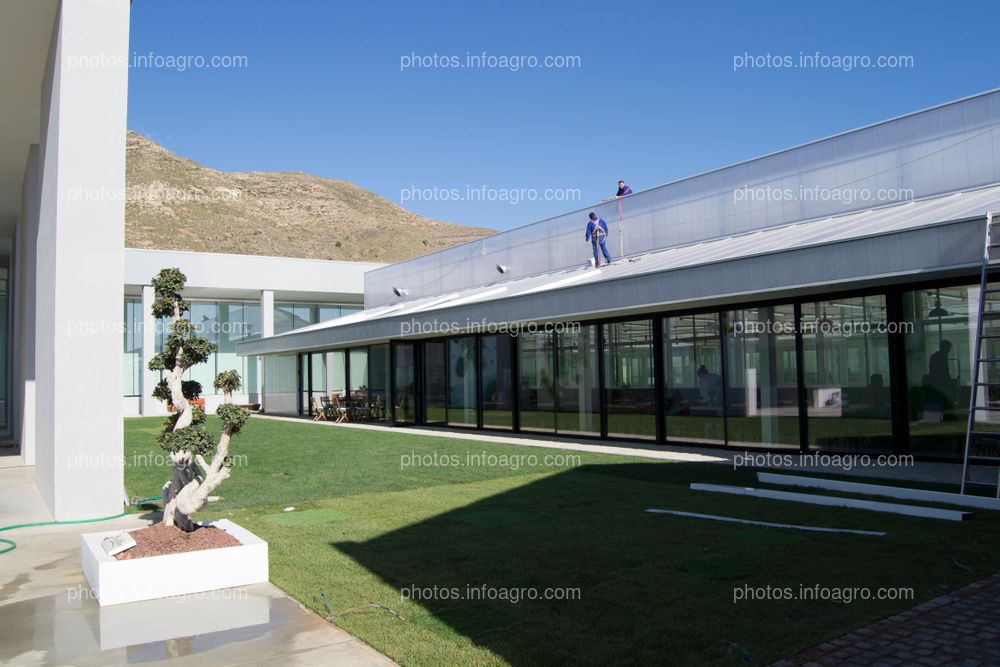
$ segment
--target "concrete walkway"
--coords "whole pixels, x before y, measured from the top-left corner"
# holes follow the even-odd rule
[[[245,664],[390,666],[394,663],[349,634],[311,612],[269,583],[152,601],[100,607],[94,599],[80,568],[79,534],[97,530],[130,529],[148,525],[151,520],[135,515],[100,523],[22,528],[0,533],[18,544],[16,549],[0,557],[0,664],[97,666],[141,663],[151,665],[240,665]],[[0,526],[51,519],[34,485],[33,467],[7,467],[0,470]]]
[[[1000,575],[995,575],[834,640],[806,650],[790,658],[773,663],[773,667],[820,667],[828,665],[862,665],[876,667],[887,667],[896,665],[986,667],[1000,664]]]
[[[555,436],[543,437],[521,434],[499,434],[450,428],[418,427],[402,427],[374,424],[315,422],[306,418],[265,415],[254,415],[254,419],[265,419],[312,424],[318,427],[344,428],[438,437],[443,438],[596,453],[670,461],[721,464],[730,466],[782,470],[792,474],[796,472],[810,472],[894,480],[955,485],[956,492],[961,479],[961,463],[922,462],[893,460],[881,461],[873,454],[866,466],[848,454],[812,455],[800,456],[798,449],[778,449],[768,452],[749,452],[710,447],[648,444],[623,441],[596,441]],[[989,470],[979,469],[975,471],[985,481],[990,479]]]

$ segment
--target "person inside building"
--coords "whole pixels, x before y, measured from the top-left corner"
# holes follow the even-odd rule
[[[925,391],[925,401],[924,410],[926,419],[930,421],[940,421],[948,418],[949,412],[953,409],[956,396],[957,386],[955,380],[951,377],[948,358],[953,345],[948,339],[942,339],[939,343],[938,350],[931,354],[928,363],[928,372],[923,379]]]
[[[700,365],[696,372],[698,389],[700,394],[701,402],[705,405],[713,406],[721,404],[722,390],[722,379],[720,375],[710,372],[705,365]]]

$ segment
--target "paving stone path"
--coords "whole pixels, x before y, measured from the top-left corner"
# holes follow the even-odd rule
[[[983,667],[1000,665],[1000,573],[990,577],[829,642],[812,647],[790,658],[773,663],[773,667],[816,667],[857,665],[884,667],[897,665]]]

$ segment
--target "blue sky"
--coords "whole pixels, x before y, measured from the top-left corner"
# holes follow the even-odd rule
[[[423,215],[464,224],[506,229],[590,205],[612,193],[620,176],[638,190],[998,86],[998,50],[994,44],[1000,9],[996,2],[707,2],[535,2],[480,0],[379,1],[301,0],[134,0],[130,49],[134,56],[242,57],[244,67],[137,66],[130,72],[129,127],[186,156],[217,169],[235,171],[299,171],[349,180]],[[513,67],[492,59],[513,56],[544,65],[545,56],[571,56],[576,67]],[[882,55],[910,58],[908,66],[846,68]],[[444,59],[486,52],[485,66],[439,66]],[[783,57],[798,62],[801,53],[821,55],[819,66],[772,66]]]

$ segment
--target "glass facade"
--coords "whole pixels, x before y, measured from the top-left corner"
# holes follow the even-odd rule
[[[524,431],[553,432],[555,428],[555,397],[553,335],[548,333],[525,333],[518,336],[518,354],[520,363],[519,386],[520,428]]]
[[[558,347],[557,366],[557,433],[571,435],[601,435],[599,394],[597,328],[590,325],[585,325],[576,330],[571,329],[556,334],[555,339]]]
[[[798,398],[794,310],[792,305],[779,305],[730,311],[726,313],[725,353],[726,357],[725,394],[727,444],[738,447],[799,447]]]
[[[383,344],[319,353],[303,353],[298,355],[299,375],[299,387],[298,410],[300,414],[312,416],[321,411],[339,407],[344,408],[351,420],[364,421],[382,421],[390,418],[389,392],[390,388],[390,348],[388,344]]]
[[[416,423],[416,346],[411,343],[398,343],[393,348],[393,365],[394,369],[393,388],[393,418],[397,423]]]
[[[142,355],[142,331],[143,317],[141,299],[137,298],[126,298],[124,302],[124,375],[123,392],[125,397],[136,397],[141,395]]]
[[[481,334],[370,346],[302,356],[301,363],[312,370],[311,390],[367,396],[393,408],[384,412],[400,424],[432,424],[514,431],[749,448],[867,454],[912,454],[955,459],[962,455],[972,387],[979,287],[950,283],[916,289],[901,288],[692,313],[662,313],[640,319],[571,324],[509,336]],[[987,318],[984,346],[985,357],[1000,359],[1000,319]],[[1000,411],[979,414],[977,431],[999,431]],[[1000,362],[983,363],[982,382],[1000,381]],[[1000,440],[983,440],[976,455],[1000,456]],[[1000,314],[1000,283],[989,283],[998,293],[987,293],[987,311]],[[978,398],[981,407],[1000,405],[1000,395],[983,395]],[[197,308],[194,316],[211,319],[210,309]]]
[[[192,300],[190,309],[185,317],[194,324],[197,334],[218,345],[218,349],[205,363],[197,365],[185,374],[185,379],[201,382],[204,395],[221,394],[213,386],[216,375],[225,370],[238,370],[242,380],[241,394],[255,394],[260,392],[261,384],[258,369],[257,357],[241,357],[236,354],[236,343],[257,338],[261,335],[260,306],[258,302],[222,301],[204,301]],[[154,343],[156,352],[162,349],[164,338],[169,332],[170,318],[162,318],[157,322]],[[141,322],[143,315],[140,302],[135,307],[135,314],[139,319],[139,356],[141,380]],[[126,347],[128,344],[128,334],[126,330]]]
[[[368,387],[365,397],[373,414],[371,416],[376,419],[384,419],[388,417],[390,381],[389,375],[390,371],[389,344],[381,344],[368,347]],[[353,366],[351,372],[353,378]]]
[[[687,441],[703,444],[725,444],[723,368],[719,313],[663,318],[664,399],[665,431],[667,439]]]
[[[514,339],[504,335],[490,335],[481,337],[480,365],[482,376],[482,386],[483,426],[489,428],[512,429],[514,409]]]
[[[477,372],[476,339],[471,337],[449,340],[447,345],[448,363],[448,387],[447,420],[448,425],[477,426],[477,402],[476,398]]]
[[[347,384],[346,353],[343,349],[327,353],[326,358],[326,367],[328,370],[327,389],[331,394],[335,393],[340,397],[346,397]]]
[[[651,319],[632,322],[613,323],[603,326],[605,403],[607,414],[607,431],[609,437],[634,437],[646,439],[656,439],[656,413],[653,326]]]
[[[323,304],[295,303],[276,303],[274,307],[274,334],[284,333],[307,326],[331,320],[361,310],[361,306],[347,306]]]
[[[423,375],[424,389],[424,421],[428,424],[442,424],[446,422],[447,408],[447,376],[446,347],[444,341],[431,341],[424,343],[424,371]]]
[[[351,348],[348,352],[348,357],[349,395],[367,392],[369,382],[368,373],[368,362],[369,360],[367,348]]]
[[[241,374],[244,394],[259,394],[261,390],[260,367],[256,356],[242,357],[237,354],[236,345],[240,342],[257,338],[261,335],[262,320],[260,303],[256,301],[227,301],[191,300],[191,308],[185,317],[196,325],[199,334],[217,345],[217,351],[206,362],[190,370],[184,379],[200,381],[205,395],[219,394],[212,386],[217,373],[227,370],[236,369]],[[140,297],[125,297],[124,302],[124,369],[123,396],[136,397],[142,395],[142,331],[144,314]],[[281,333],[356,312],[361,307],[321,304],[301,304],[283,303],[274,305],[275,333]],[[314,390],[330,381],[325,370],[315,371],[321,365],[325,367],[326,361],[322,356],[314,360]],[[154,343],[157,352],[162,348],[164,336],[168,331],[169,319],[164,318],[157,322]]]
[[[912,325],[905,336],[908,417],[911,449],[916,454],[955,457],[963,453],[975,359],[975,344],[980,289],[978,285],[943,287],[904,292],[903,297],[904,318]],[[1000,421],[1000,412],[980,411],[977,415],[977,431],[1000,431],[995,421]],[[986,338],[983,342],[983,356],[992,359],[1000,358],[1000,338]],[[1000,456],[1000,449],[995,441],[979,440],[976,455]],[[983,363],[980,382],[997,382],[998,363]],[[1000,320],[990,316],[984,323],[984,335],[989,336],[1000,335]],[[1000,312],[999,294],[987,292],[987,312]],[[980,391],[976,406],[996,405],[997,397]],[[1000,283],[989,283],[988,289],[998,289]]]
[[[885,295],[874,296],[847,298],[803,304],[801,320],[803,344],[803,362],[806,408],[808,416],[808,438],[810,446],[827,451],[868,452],[892,452],[891,395],[889,365],[889,346]]]

